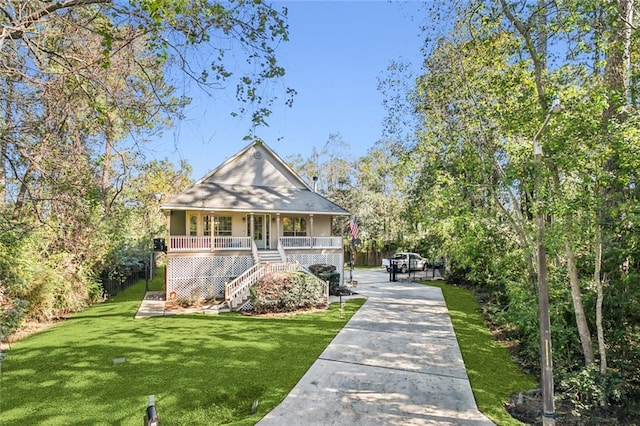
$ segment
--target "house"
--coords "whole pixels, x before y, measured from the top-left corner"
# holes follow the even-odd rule
[[[254,141],[181,193],[161,206],[167,220],[168,235],[167,242],[166,298],[223,298],[230,306],[235,307],[248,297],[250,287],[265,273],[272,270],[304,269],[309,265],[322,263],[334,265],[342,273],[344,263],[343,238],[332,234],[334,219],[350,215],[347,211],[316,192],[273,151],[263,141]]]

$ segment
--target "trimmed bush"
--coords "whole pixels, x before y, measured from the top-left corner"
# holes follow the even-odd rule
[[[273,272],[266,275],[255,285],[251,289],[251,301],[255,313],[266,313],[289,312],[317,307],[325,307],[326,303],[324,286],[314,278],[302,272],[291,271],[289,272]]]
[[[308,266],[308,270],[321,279],[329,282],[329,291],[330,295],[339,295],[338,289],[340,286],[340,280],[341,276],[337,269],[334,265],[326,264],[316,264]]]

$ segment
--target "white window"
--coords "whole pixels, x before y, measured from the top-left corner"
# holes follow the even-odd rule
[[[206,236],[211,236],[211,216],[207,214],[203,214],[203,235]]]
[[[306,218],[298,217],[283,217],[283,236],[307,236],[307,223]]]
[[[214,231],[216,236],[232,236],[232,216],[214,216]]]
[[[193,213],[188,215],[189,218],[188,223],[188,230],[189,236],[198,236],[198,215]]]

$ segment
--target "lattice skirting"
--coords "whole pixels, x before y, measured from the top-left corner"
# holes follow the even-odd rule
[[[340,283],[344,282],[343,270],[344,266],[344,255],[341,253],[333,253],[329,254],[291,254],[287,255],[287,261],[296,261],[307,267],[314,264],[328,264],[336,266],[337,272],[340,272]]]
[[[211,256],[209,257],[176,257],[168,259],[167,270],[167,297],[175,292],[176,298],[219,298],[224,297],[224,284],[242,273],[253,265],[253,260],[251,256]]]

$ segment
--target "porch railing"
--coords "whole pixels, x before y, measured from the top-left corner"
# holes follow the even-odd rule
[[[342,249],[342,237],[300,237],[286,236],[284,237],[280,237],[280,243],[283,249],[302,249],[325,248],[329,248]]]
[[[213,250],[250,250],[252,241],[250,237],[215,236],[213,238],[209,236],[170,236],[169,241],[169,251],[202,251],[211,250],[211,245],[213,240]]]
[[[312,237],[312,248],[342,248],[342,237]]]
[[[215,236],[214,239],[214,249],[251,249],[253,241],[250,237],[241,237],[219,236]]]
[[[211,236],[170,236],[169,241],[169,251],[211,251],[213,242],[213,250],[251,250],[253,243],[251,237],[219,236],[209,237]],[[342,237],[309,237],[287,236],[279,238],[279,244],[284,250],[289,249],[342,249]]]
[[[168,251],[183,251],[206,250],[210,250],[211,244],[211,237],[183,236],[170,236],[169,240],[169,244]]]

